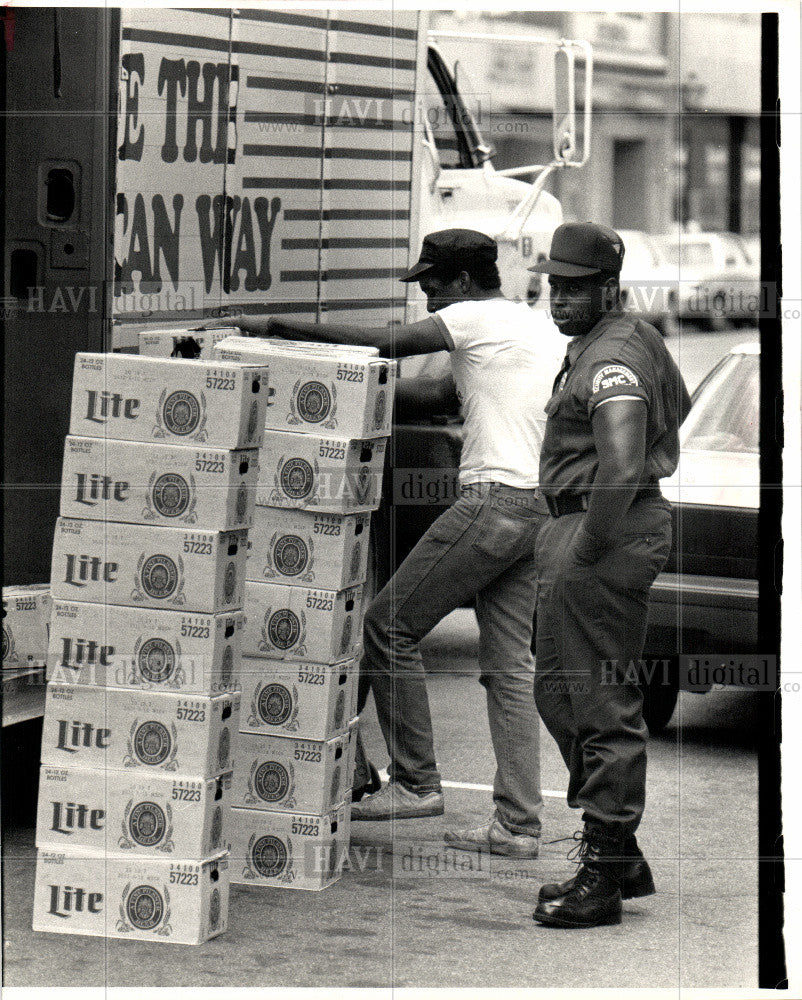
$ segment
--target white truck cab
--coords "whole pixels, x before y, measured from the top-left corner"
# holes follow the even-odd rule
[[[592,72],[592,53],[587,43],[563,40],[556,45],[553,40],[535,36],[511,37],[508,44],[547,45],[555,52],[555,91],[559,96],[554,118],[554,158],[549,164],[522,166],[499,172],[492,166],[493,147],[485,142],[437,43],[439,37],[460,38],[465,44],[499,37],[447,32],[430,32],[427,65],[428,71],[420,96],[424,154],[420,182],[420,234],[445,228],[473,228],[495,238],[500,244],[499,266],[502,276],[502,290],[508,297],[530,300],[540,284],[527,268],[548,251],[552,233],[563,220],[561,203],[542,187],[554,169],[581,167],[589,157]],[[577,155],[574,68],[578,52],[586,65],[585,81],[584,124],[581,155]],[[534,183],[524,182],[517,177],[530,173]]]

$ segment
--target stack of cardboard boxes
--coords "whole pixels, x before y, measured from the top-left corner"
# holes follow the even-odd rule
[[[38,857],[33,929],[195,944],[222,933],[227,927],[232,749],[239,713],[238,674],[244,630],[243,600],[248,533],[252,520],[268,386],[265,367],[160,360],[119,355],[78,354],[75,365],[70,432],[65,445],[60,512],[54,540],[51,584],[53,597],[37,824]]]
[[[14,670],[44,666],[46,661],[51,605],[50,584],[36,584],[2,589],[2,670]]]
[[[232,882],[319,890],[339,879],[348,846],[356,732],[357,660],[361,632],[362,588],[367,572],[370,511],[379,505],[384,457],[390,427],[396,366],[368,349],[355,350],[234,337],[217,343],[213,355],[229,361],[269,363],[271,387],[246,576],[241,722],[235,755],[233,799]]]

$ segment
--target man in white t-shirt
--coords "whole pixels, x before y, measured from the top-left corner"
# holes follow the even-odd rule
[[[459,475],[461,495],[429,529],[366,611],[364,625],[362,671],[370,675],[377,713],[391,759],[388,784],[352,806],[352,819],[380,820],[441,815],[445,809],[440,776],[436,762],[430,713],[419,643],[449,612],[475,599],[480,631],[480,682],[486,689],[490,731],[497,763],[493,794],[495,810],[489,821],[476,828],[445,832],[446,842],[453,847],[528,858],[538,855],[542,805],[539,768],[539,722],[533,699],[532,627],[535,597],[534,541],[548,511],[537,490],[540,447],[545,423],[544,409],[565,348],[545,314],[501,295],[496,242],[475,230],[451,229],[426,236],[418,263],[400,280],[420,282],[431,318],[401,327],[370,328],[341,324],[313,324],[281,318],[238,317],[235,323],[250,332],[337,343],[374,345],[389,358],[448,350],[464,420],[464,438]]]

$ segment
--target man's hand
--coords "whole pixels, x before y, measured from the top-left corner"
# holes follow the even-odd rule
[[[586,529],[584,521],[580,526],[574,538],[572,553],[574,560],[581,565],[588,566],[595,564],[604,554],[609,547],[610,543],[608,539],[592,535]]]

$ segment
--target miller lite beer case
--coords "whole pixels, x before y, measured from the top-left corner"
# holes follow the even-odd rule
[[[231,772],[212,778],[202,778],[138,773],[124,774],[66,767],[41,766],[35,846],[52,850],[67,848],[105,854],[202,860],[228,848],[231,787]]]
[[[135,441],[150,441],[231,449],[258,447],[263,438],[268,389],[268,376],[266,367],[181,359],[165,359],[123,354],[77,353],[75,361],[69,434]]]
[[[49,626],[52,602],[50,584],[2,588],[2,668],[7,669],[16,669],[43,665],[47,657]]]
[[[236,735],[232,806],[256,810],[299,811],[321,815],[331,810],[348,796],[353,783],[355,744],[355,732],[350,728],[344,733],[325,741],[246,733]]]
[[[346,730],[353,715],[354,690],[357,685],[358,664],[353,659],[335,664],[303,663],[261,658],[243,658],[241,677],[242,705],[239,730],[250,733],[293,736],[318,740],[325,740]]]
[[[212,694],[233,689],[239,682],[244,614],[241,610],[216,614],[159,610],[57,600],[53,606],[50,641],[47,662],[47,680],[103,687],[135,688],[163,692]]]
[[[229,871],[228,855],[223,853],[202,861],[93,855],[60,849],[38,851],[33,912],[33,930],[39,931],[141,940],[166,943],[199,944],[224,932],[228,927]]]
[[[217,329],[160,329],[139,331],[138,339],[140,356],[163,358],[176,358],[210,360],[213,358],[213,348],[220,341],[239,332],[238,328],[229,327]]]
[[[269,363],[271,396],[266,415],[266,429],[322,433],[329,432],[332,436],[360,438],[385,437],[391,433],[394,388],[397,366],[394,361],[341,349],[337,352],[303,351],[259,338],[233,337],[219,343],[214,352],[219,358],[248,364]]]
[[[60,517],[56,525],[52,559],[51,586],[54,599],[118,605],[213,613],[242,608],[248,538],[246,530],[218,532],[187,528],[160,527]]]
[[[314,815],[292,812],[284,813],[238,809],[232,809],[231,883],[235,884],[319,891],[334,883],[341,877],[350,842],[350,806],[342,804],[324,815]]]
[[[348,515],[323,513],[258,506],[255,510],[253,524],[249,534],[250,543],[246,565],[246,579],[315,587],[339,591],[364,582],[367,574],[370,513]]]
[[[300,509],[334,513],[354,513],[377,509],[381,499],[381,483],[387,443],[387,438],[359,440],[325,436],[268,430],[265,434],[264,444],[260,450],[260,467],[256,498],[257,505]]]
[[[222,449],[120,441],[98,438],[67,436],[65,446],[59,514],[68,517],[173,527],[192,526],[208,530],[233,530],[251,526],[258,472],[258,449],[230,451]]]
[[[232,768],[232,741],[239,725],[240,697],[238,693],[190,696],[113,688],[107,689],[51,682],[47,686],[40,763],[56,767],[122,770],[132,776],[135,771],[173,774],[203,778],[216,776]]]
[[[338,592],[301,587],[248,581],[245,585],[245,623],[242,648],[244,656],[299,660],[321,663],[335,663],[351,657],[361,634],[362,586]]]

